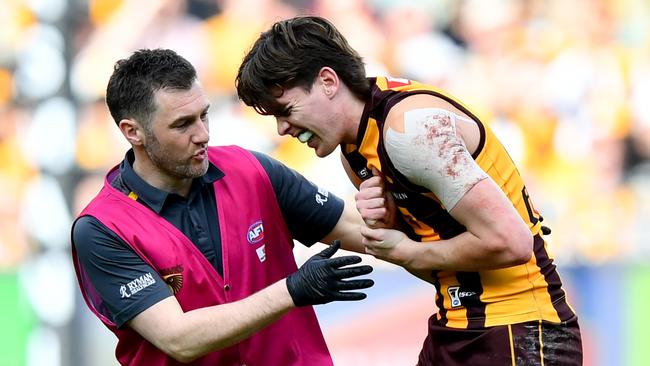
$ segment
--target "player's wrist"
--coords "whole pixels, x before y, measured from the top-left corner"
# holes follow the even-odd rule
[[[420,244],[415,242],[408,237],[404,236],[398,243],[396,247],[400,248],[395,258],[396,260],[396,264],[408,269],[418,270],[422,270],[426,267],[423,260],[424,253],[422,253],[420,249],[422,249]]]

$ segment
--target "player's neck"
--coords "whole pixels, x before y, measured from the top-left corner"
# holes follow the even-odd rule
[[[334,109],[340,111],[341,111],[344,131],[343,136],[343,143],[356,143],[357,136],[365,106],[365,101],[359,99],[346,88],[344,87],[339,89],[339,93],[342,93],[338,97],[339,105]]]

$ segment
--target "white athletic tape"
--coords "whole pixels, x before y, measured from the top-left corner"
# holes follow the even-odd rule
[[[387,152],[396,169],[409,179],[413,183],[428,188],[437,196],[449,212],[465,194],[477,183],[488,176],[476,163],[467,149],[462,139],[456,133],[456,118],[463,118],[445,109],[435,108],[409,110],[404,115],[404,134],[389,128],[385,138]]]

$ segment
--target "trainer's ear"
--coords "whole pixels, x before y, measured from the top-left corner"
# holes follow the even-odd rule
[[[134,146],[138,146],[143,144],[144,138],[144,132],[141,125],[136,121],[132,119],[122,119],[118,125],[120,130],[129,143]]]

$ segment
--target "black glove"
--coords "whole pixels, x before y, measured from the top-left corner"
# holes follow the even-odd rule
[[[288,276],[286,281],[289,292],[296,306],[323,304],[336,300],[347,301],[353,301],[365,299],[367,294],[359,292],[342,292],[342,290],[354,290],[368,288],[374,285],[374,280],[366,279],[343,281],[345,279],[371,273],[373,269],[370,265],[364,265],[340,268],[344,266],[361,262],[361,258],[355,255],[330,258],[340,247],[340,240],[335,240],[330,246],[307,260],[296,272]]]

